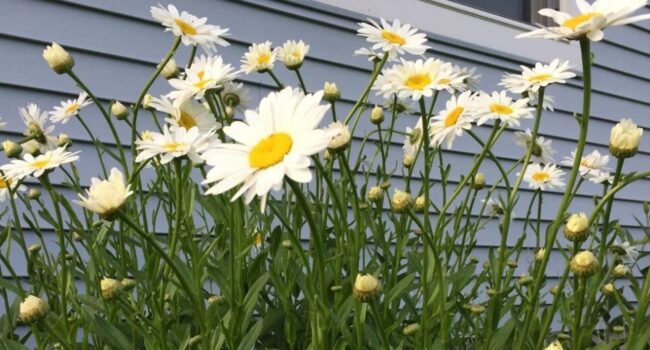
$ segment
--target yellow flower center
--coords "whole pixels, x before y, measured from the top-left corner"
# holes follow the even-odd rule
[[[490,105],[490,109],[493,113],[501,115],[509,115],[513,113],[513,111],[511,107],[507,105],[499,104],[495,103]]]
[[[532,175],[532,179],[536,181],[537,182],[545,182],[549,180],[550,179],[550,175],[548,173],[544,172],[536,172]]]
[[[591,164],[588,160],[583,158],[580,163],[580,167],[581,166],[589,168],[593,168]]]
[[[195,83],[192,85],[198,89],[204,89],[214,80],[212,79],[204,79],[205,74],[205,70],[201,70],[196,73],[196,77],[200,80]]]
[[[381,33],[382,38],[383,38],[387,41],[393,44],[402,45],[406,44],[406,40],[401,36],[393,32],[385,30],[384,29]]]
[[[597,13],[593,12],[595,13],[586,13],[577,15],[569,19],[565,20],[562,24],[562,26],[569,28],[575,31],[578,26],[588,21],[597,16],[601,16],[601,13]]]
[[[445,119],[444,123],[445,127],[449,127],[454,125],[457,123],[458,119],[464,111],[463,107],[457,106],[459,107],[454,108],[447,116]]]
[[[197,31],[195,27],[188,23],[180,19],[175,19],[174,21],[181,31],[183,35],[196,35]]]
[[[33,162],[31,164],[32,167],[38,169],[43,169],[47,167],[50,163],[50,160],[48,159],[42,159],[40,160],[36,160]]]
[[[413,90],[422,90],[431,83],[431,79],[429,75],[423,74],[417,74],[409,77],[404,83],[407,87]]]
[[[300,58],[302,56],[300,52],[298,51],[293,51],[291,54],[292,57],[296,59]]]
[[[444,78],[439,81],[439,83],[442,85],[447,85],[451,83],[451,80],[446,78]]]
[[[78,110],[80,107],[81,106],[77,103],[71,103],[64,111],[65,114],[75,114]]]
[[[289,134],[281,132],[275,133],[259,141],[252,149],[249,155],[249,163],[252,168],[264,169],[279,163],[289,152],[293,144],[293,140]]]
[[[263,53],[264,54],[260,54],[257,59],[257,64],[260,65],[264,65],[269,63],[270,59],[270,55]]]
[[[539,74],[531,76],[528,79],[529,82],[540,82],[548,80],[552,78],[552,75],[547,73],[542,73],[544,74]]]
[[[255,236],[254,243],[257,247],[259,247],[261,246],[263,242],[263,238],[261,234],[259,233],[258,232]]]
[[[168,152],[175,152],[180,150],[187,145],[187,143],[181,142],[170,142],[172,143],[167,143],[162,145],[163,149]]]
[[[178,121],[178,125],[186,129],[190,129],[195,126],[197,125],[196,121],[193,116],[185,112],[181,112],[181,113],[180,117]]]
[[[11,179],[0,176],[0,189],[8,188],[11,185],[12,181]]]

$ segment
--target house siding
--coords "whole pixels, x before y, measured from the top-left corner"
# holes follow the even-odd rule
[[[19,139],[23,128],[16,108],[34,102],[46,109],[76,95],[78,90],[70,79],[52,73],[41,57],[43,47],[55,40],[68,49],[76,60],[75,71],[106,105],[112,98],[131,104],[154,68],[171,44],[173,37],[149,16],[149,7],[157,1],[89,0],[0,0],[0,114],[9,125],[0,132],[3,138]],[[251,43],[270,40],[277,46],[288,39],[303,39],[312,46],[302,72],[309,90],[320,89],[325,81],[334,81],[341,88],[342,100],[338,105],[338,115],[345,115],[366,83],[370,70],[365,58],[351,55],[355,49],[364,46],[364,40],[356,35],[357,23],[363,16],[310,1],[232,0],[175,0],[174,5],[191,13],[208,17],[210,23],[230,28],[230,47],[218,50],[225,60],[238,67],[240,58]],[[604,41],[593,45],[595,60],[593,71],[594,88],[589,141],[586,151],[597,149],[606,155],[610,128],[623,117],[632,118],[642,127],[650,128],[650,21],[608,30]],[[464,66],[476,66],[482,76],[480,87],[489,91],[496,90],[501,74],[518,70],[520,64],[533,64],[503,53],[482,48],[476,43],[466,43],[428,33],[432,50],[427,54]],[[542,136],[552,139],[558,162],[573,150],[579,129],[571,115],[581,110],[581,81],[577,78],[567,84],[550,88],[548,93],[556,99],[555,112],[545,113],[540,132]],[[634,218],[643,216],[642,203],[650,193],[650,180],[641,180],[620,192],[612,215],[638,238],[644,235]],[[97,157],[89,138],[78,123],[71,121],[56,130],[71,135],[75,148],[82,151],[78,167],[83,183],[88,186],[91,177],[99,175]],[[456,141],[454,149],[445,153],[445,162],[452,163],[451,184],[467,172],[478,147],[468,136]],[[507,165],[513,165],[523,152],[511,141],[514,130],[509,128],[493,150]],[[243,75],[240,80],[247,84],[257,101],[275,87],[267,75]],[[571,207],[571,211],[589,211],[593,206],[593,197],[601,192],[601,186],[585,183]],[[477,256],[486,256],[489,248],[499,244],[497,222],[492,222],[478,236]],[[639,154],[626,163],[626,171],[644,170],[650,162],[650,137],[644,137]],[[544,196],[542,215],[544,222],[551,221],[563,192],[555,189]],[[9,259],[18,275],[26,276],[24,257],[17,250],[9,253]],[[93,126],[103,123],[101,115],[92,106],[83,110],[82,115]],[[388,157],[393,164],[401,162],[401,136],[393,144]],[[488,183],[498,178],[497,168],[487,160],[480,170],[487,175]],[[524,230],[523,223],[519,218],[512,227],[509,244],[514,244]],[[100,140],[114,147],[114,141],[106,128],[94,127],[94,131]],[[415,124],[417,115],[398,118],[396,124],[398,131]],[[297,84],[292,72],[278,67],[278,76],[287,84]],[[552,259],[548,276],[555,277],[562,273],[561,259]],[[156,96],[169,90],[167,83],[160,78],[150,90]],[[527,259],[531,260],[535,245],[534,236],[530,234],[525,243]],[[142,114],[138,123],[140,128],[154,128],[148,114]],[[43,235],[48,245],[54,246],[53,231],[45,229]],[[183,48],[177,57],[179,64],[187,62],[189,49]],[[373,126],[363,117],[358,131],[369,131]],[[35,234],[25,227],[27,244],[37,242]],[[527,203],[533,192],[523,188],[520,203]],[[128,130],[124,124],[118,126],[119,133],[127,140]],[[515,211],[523,217],[526,209],[521,204]],[[394,187],[399,187],[401,180],[397,174],[393,179]],[[55,172],[54,182],[64,181],[62,175]],[[478,135],[487,135],[487,128],[477,128]],[[434,186],[432,197],[439,198],[438,188]],[[420,182],[417,178],[412,187],[418,190]],[[2,274],[8,276],[8,270],[2,265]],[[371,102],[383,102],[373,96]],[[522,128],[529,127],[530,122],[524,122]],[[434,174],[434,181],[439,180],[439,174]]]

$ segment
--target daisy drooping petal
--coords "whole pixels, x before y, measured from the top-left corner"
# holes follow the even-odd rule
[[[540,87],[545,87],[551,84],[558,83],[566,83],[566,80],[575,77],[577,74],[568,71],[571,67],[568,60],[561,63],[559,59],[555,59],[551,63],[547,65],[540,63],[536,63],[535,67],[529,68],[525,66],[521,66],[522,70],[522,74],[506,74],[499,85],[505,86],[509,90],[514,93],[520,94],[528,91],[537,92]]]
[[[190,68],[185,71],[186,79],[171,79],[167,82],[176,90],[169,93],[168,97],[174,101],[174,105],[179,106],[192,97],[199,99],[203,98],[206,91],[215,88],[223,86],[224,82],[232,81],[237,75],[233,67],[229,64],[225,64],[221,56],[204,56],[202,55],[195,60]]]
[[[30,154],[25,154],[22,159],[14,159],[8,164],[3,165],[0,168],[8,177],[19,180],[27,176],[39,177],[45,173],[48,170],[56,168],[64,164],[72,162],[78,159],[77,152],[72,153],[66,151],[64,147],[60,147],[41,155],[35,157]]]
[[[531,161],[539,163],[543,163],[547,164],[553,161],[553,154],[557,152],[552,148],[552,141],[544,138],[545,137],[538,136],[532,146]],[[526,132],[519,131],[515,132],[514,135],[515,143],[518,145],[526,149],[530,148],[533,141],[531,129],[526,129]]]

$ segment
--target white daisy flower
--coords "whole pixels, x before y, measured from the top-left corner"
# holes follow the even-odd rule
[[[27,189],[22,185],[18,186],[18,181],[16,181],[12,178],[8,176],[0,174],[0,202],[4,202],[10,195],[10,191],[15,192],[14,197],[17,195],[17,191],[24,191]]]
[[[223,60],[221,56],[206,56],[202,55],[195,60],[190,68],[185,71],[186,79],[172,79],[168,80],[169,84],[177,90],[169,93],[168,97],[174,100],[174,104],[178,106],[193,96],[197,99],[203,98],[206,91],[223,85],[225,82],[233,80],[236,76],[236,72],[233,71],[233,67],[229,64],[224,64]]]
[[[445,141],[448,149],[450,149],[456,136],[462,136],[464,130],[470,130],[472,126],[473,116],[473,96],[471,91],[467,91],[457,96],[452,96],[446,103],[446,108],[440,112],[430,120],[430,132],[432,136],[432,143],[439,147]]]
[[[565,184],[562,178],[565,173],[554,164],[547,164],[543,166],[540,164],[529,164],[526,169],[523,179],[528,182],[529,188],[542,190],[551,189],[564,186]]]
[[[107,180],[103,180],[92,177],[90,189],[86,189],[86,197],[78,193],[80,201],[73,201],[88,210],[98,214],[104,218],[110,218],[116,211],[120,209],[129,196],[134,193],[130,190],[130,185],[125,184],[124,175],[116,168],[112,168],[109,176]]]
[[[457,80],[462,81],[462,77],[455,77],[453,73],[453,69],[452,65],[437,59],[430,58],[426,60],[408,61],[402,59],[401,64],[397,64],[382,73],[373,86],[373,89],[379,90],[377,93],[387,97],[395,93],[401,98],[411,97],[414,101],[418,100],[422,97],[431,97],[434,90],[452,90],[451,85]]]
[[[241,61],[242,63],[241,70],[247,74],[254,72],[264,73],[269,70],[273,69],[277,54],[277,50],[272,49],[272,44],[269,40],[263,43],[254,43],[248,48],[248,52],[245,53]]]
[[[512,92],[519,94],[528,91],[537,92],[540,87],[545,87],[551,84],[558,83],[566,83],[566,80],[575,77],[575,73],[568,71],[571,67],[568,61],[561,62],[559,59],[554,59],[550,64],[546,65],[538,62],[535,67],[531,68],[524,66],[519,66],[523,69],[521,74],[506,74],[499,84],[505,87]]]
[[[273,92],[261,100],[258,111],[246,110],[245,121],[236,121],[229,126],[224,127],[224,133],[237,143],[220,144],[215,149],[202,154],[207,163],[214,167],[208,173],[203,183],[213,184],[205,194],[221,194],[243,183],[234,196],[233,200],[244,194],[246,203],[250,203],[256,195],[261,197],[263,210],[269,190],[281,190],[285,176],[297,182],[306,183],[311,182],[312,176],[309,167],[311,163],[310,156],[324,150],[332,138],[325,130],[316,128],[331,105],[321,105],[322,91],[312,94],[305,95],[298,90],[288,87],[278,92]]]
[[[53,107],[54,110],[49,112],[50,116],[50,120],[54,123],[59,122],[63,124],[67,122],[71,117],[78,114],[80,109],[88,105],[93,103],[92,100],[87,100],[88,96],[86,92],[81,92],[77,99],[72,99],[65,101],[61,102],[61,106],[57,106]]]
[[[35,103],[31,103],[25,108],[19,108],[19,113],[27,129],[22,133],[26,136],[31,137],[38,143],[39,152],[44,153],[57,148],[57,137],[52,135],[54,129],[54,125],[48,125],[49,118],[46,111],[41,112],[40,108]]]
[[[76,155],[80,152],[67,152],[64,147],[60,147],[35,157],[30,154],[25,154],[22,159],[13,159],[11,162],[0,167],[5,175],[16,180],[20,180],[27,176],[31,175],[38,178],[48,170],[56,168],[64,164],[72,162],[80,158]]]
[[[553,112],[554,110],[554,104],[555,102],[554,97],[545,93],[544,96],[542,103],[542,109],[545,110]],[[528,91],[526,94],[529,100],[528,101],[528,105],[531,107],[537,107],[538,103],[539,96],[538,92]]]
[[[282,62],[283,62],[288,69],[293,70],[300,68],[303,63],[305,57],[309,50],[310,46],[305,44],[302,40],[298,41],[290,40],[283,44],[283,46],[277,49],[277,58]]]
[[[617,257],[620,258],[623,263],[633,265],[638,258],[640,253],[637,249],[637,246],[633,246],[629,241],[620,242],[617,238],[612,248]]]
[[[406,134],[404,142],[403,149],[404,156],[415,156],[419,149],[423,139],[423,128],[422,119],[418,118],[416,125],[412,128],[406,126]]]
[[[603,39],[604,35],[603,29],[610,26],[616,26],[623,25],[647,19],[650,19],[650,14],[648,14],[630,17],[631,14],[647,5],[647,0],[597,0],[591,4],[584,0],[576,0],[576,5],[581,13],[574,15],[562,12],[549,8],[541,9],[538,13],[544,16],[550,17],[559,25],[557,26],[540,28],[527,33],[518,35],[517,38],[528,37],[536,37],[557,40],[577,40],[585,36],[593,41],[599,41]]]
[[[187,100],[177,107],[165,96],[161,96],[161,99],[153,98],[150,104],[150,106],[161,112],[168,114],[171,117],[164,119],[170,124],[175,126],[184,128],[188,130],[196,126],[200,132],[208,132],[213,129],[217,129],[221,127],[209,110],[207,109],[201,104],[193,100]]]
[[[166,125],[163,130],[163,133],[151,132],[143,139],[136,141],[138,153],[136,158],[136,162],[142,162],[155,157],[160,156],[160,164],[167,164],[175,158],[187,156],[194,164],[202,163],[202,160],[198,154],[212,148],[220,142],[215,135],[215,129],[212,129],[207,132],[201,133],[198,127],[192,127],[189,130],[183,127],[169,127]]]
[[[507,96],[506,91],[496,92],[496,91],[491,94],[482,93],[477,97],[476,102],[477,114],[479,117],[477,125],[481,125],[489,120],[498,119],[508,124],[508,126],[519,126],[521,118],[532,118],[532,108],[527,106],[528,100],[529,99],[525,98],[514,101],[511,97]]]
[[[610,169],[607,165],[609,161],[609,155],[601,154],[598,150],[594,150],[589,154],[583,155],[581,161],[580,160],[579,172],[582,177],[594,183],[601,183],[605,181],[609,181],[610,175]],[[575,151],[572,151],[570,157],[566,157],[560,164],[567,166],[572,167],[575,160]]]
[[[243,83],[226,82],[222,91],[221,90],[221,95],[225,105],[243,112],[248,106],[251,102],[251,98],[248,89],[245,88]]]
[[[401,25],[400,21],[396,18],[392,24],[388,23],[385,19],[380,18],[381,25],[369,18],[370,24],[362,22],[358,23],[361,28],[357,30],[358,35],[365,37],[367,41],[373,44],[372,50],[380,50],[389,54],[389,57],[394,57],[398,54],[402,55],[406,53],[417,55],[423,55],[429,47],[424,44],[428,41],[424,33],[418,33],[417,29],[413,28],[408,24]]]
[[[218,26],[206,24],[207,20],[206,17],[199,18],[184,11],[180,13],[175,6],[170,4],[166,9],[161,5],[158,7],[151,7],[150,11],[153,18],[166,27],[165,31],[170,31],[176,36],[180,36],[184,45],[198,45],[208,52],[214,52],[217,45],[224,47],[229,46],[228,42],[222,38],[228,31],[228,29],[223,29]]]
[[[553,162],[553,156],[556,152],[552,147],[552,141],[548,140],[541,136],[538,136],[536,139],[531,156],[531,162],[542,163],[547,164]],[[514,133],[514,139],[516,144],[526,149],[526,150],[531,146],[532,138],[532,134],[531,130],[527,127],[526,131],[518,131]]]

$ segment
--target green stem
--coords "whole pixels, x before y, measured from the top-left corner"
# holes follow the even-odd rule
[[[299,81],[300,86],[302,90],[305,94],[308,94],[308,92],[305,84],[299,69],[295,69],[295,72]]]
[[[388,58],[388,53],[385,53],[375,70],[374,70],[368,83],[361,95],[344,120],[344,124],[348,124],[350,120],[356,112],[363,104],[369,93],[375,81],[380,73],[382,68],[386,62]]]
[[[271,77],[277,86],[279,90],[284,88],[284,86],[281,82],[273,72],[270,68],[269,70],[266,71]]]

